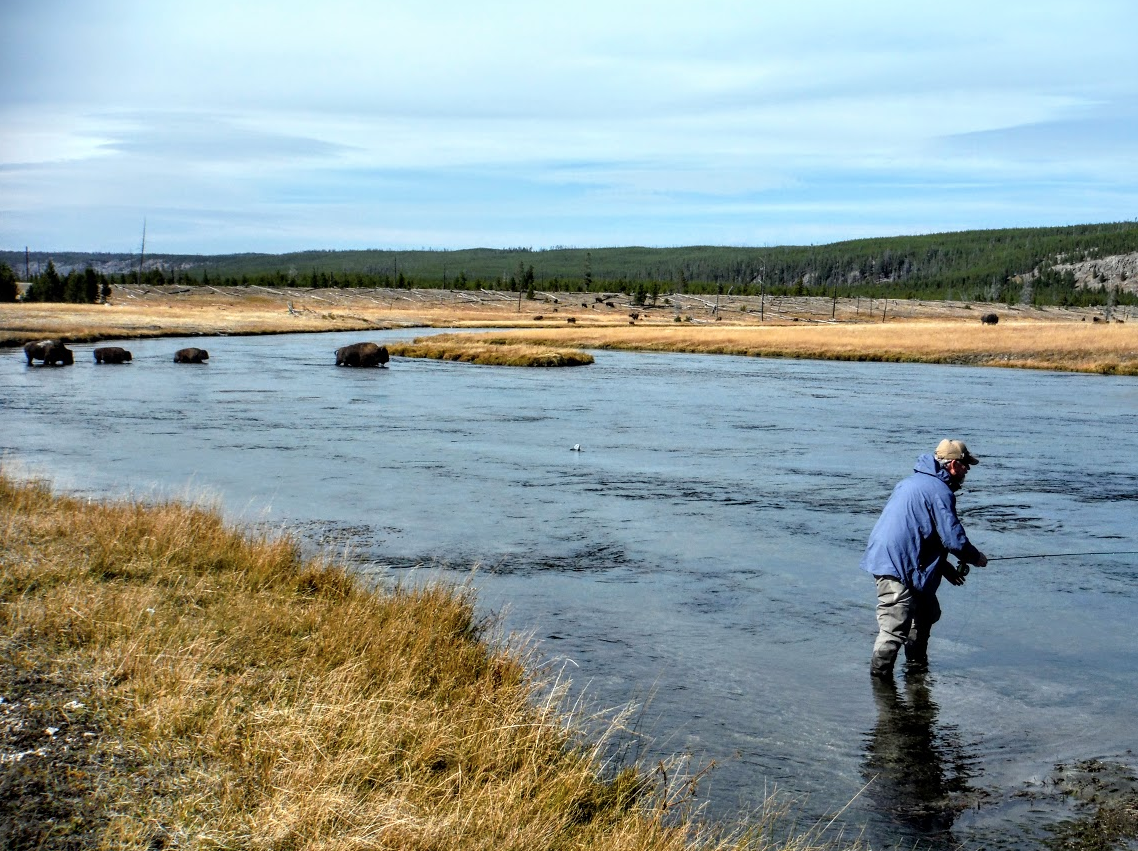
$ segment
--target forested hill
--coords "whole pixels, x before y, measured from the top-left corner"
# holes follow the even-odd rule
[[[864,295],[880,297],[1052,303],[1074,303],[1108,297],[1129,301],[1138,288],[1138,221],[1048,228],[988,230],[856,240],[815,246],[739,247],[488,249],[393,251],[376,250],[310,251],[282,254],[181,255],[147,254],[144,259],[144,282],[318,286],[394,286],[568,290],[666,291]],[[124,281],[138,279],[138,255],[34,252],[0,252],[0,261],[8,263],[20,278],[41,274],[50,258],[60,273],[88,267]]]

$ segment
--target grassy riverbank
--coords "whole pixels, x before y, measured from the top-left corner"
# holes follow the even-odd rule
[[[441,588],[368,590],[339,566],[303,560],[289,538],[251,537],[224,524],[216,512],[177,504],[102,503],[56,496],[43,484],[18,481],[0,471],[0,768],[0,846],[41,848],[484,849],[641,849],[814,848],[808,838],[772,844],[772,822],[763,819],[729,838],[692,820],[692,788],[684,777],[604,764],[601,743],[582,734],[582,719],[566,712],[563,688],[534,667],[524,651],[499,645],[476,619],[470,594]]]
[[[1138,375],[1138,324],[1039,323],[1009,324],[993,327],[949,321],[923,320],[887,325],[878,324],[747,327],[692,327],[568,328],[506,331],[478,336],[481,341],[506,346],[524,344],[641,351],[659,351],[789,358],[950,364],[1042,369],[1103,374]],[[444,339],[435,338],[436,345],[444,345]]]
[[[434,290],[328,290],[194,287],[119,289],[109,305],[0,304],[0,345],[12,346],[51,337],[77,342],[167,336],[265,334],[357,330],[365,340],[372,330],[418,328],[497,328],[501,332],[458,340],[387,344],[394,354],[506,364],[555,365],[588,361],[587,348],[734,354],[751,356],[963,364],[1138,375],[1138,322],[1130,321],[1129,308],[1106,323],[1102,310],[861,299],[670,296],[657,307],[636,306],[620,294],[593,296],[543,294],[533,301],[506,293]],[[998,313],[998,325],[981,326],[980,315]]]

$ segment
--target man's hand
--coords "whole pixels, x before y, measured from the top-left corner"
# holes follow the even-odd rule
[[[962,586],[965,582],[965,576],[959,571],[946,562],[941,568],[941,572],[945,579],[953,586]]]
[[[977,557],[973,561],[976,566],[982,567],[986,567],[988,563],[987,557],[981,552],[977,551]]]

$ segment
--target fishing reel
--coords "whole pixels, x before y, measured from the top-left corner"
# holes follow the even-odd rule
[[[958,561],[955,565],[950,561],[947,560],[941,570],[941,574],[951,585],[960,586],[965,583],[965,579],[970,571],[969,565],[962,561]]]

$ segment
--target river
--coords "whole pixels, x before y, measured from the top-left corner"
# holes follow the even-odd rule
[[[878,848],[1035,848],[1046,823],[1064,812],[1048,779],[1055,765],[1094,756],[1133,765],[1138,571],[1135,555],[1064,556],[1060,553],[1138,551],[1138,381],[1128,378],[978,368],[598,352],[592,366],[567,369],[502,368],[398,359],[382,370],[336,369],[331,351],[348,341],[407,339],[405,332],[198,339],[211,353],[208,365],[175,365],[171,354],[187,340],[130,341],[134,364],[96,367],[84,345],[70,368],[27,368],[20,352],[0,355],[0,450],[9,471],[48,475],[59,489],[97,496],[180,497],[217,502],[233,520],[294,529],[310,549],[340,553],[382,583],[436,577],[476,584],[480,607],[499,616],[502,630],[534,640],[539,659],[573,681],[572,696],[592,712],[634,703],[633,729],[619,741],[649,767],[663,754],[691,754],[696,766],[716,762],[697,789],[709,816],[729,819],[753,809],[771,790],[793,799],[799,826],[825,827],[827,836],[863,836]],[[875,689],[867,672],[875,628],[873,581],[857,567],[865,540],[894,484],[944,436],[962,437],[981,460],[957,499],[969,536],[990,556],[1047,555],[998,561],[939,593],[945,616],[932,634],[930,674]]]

